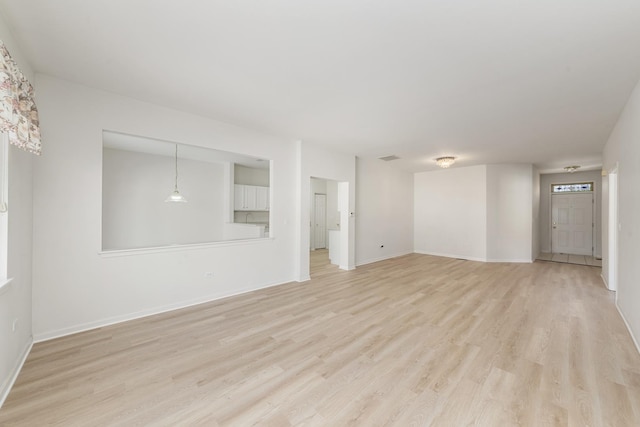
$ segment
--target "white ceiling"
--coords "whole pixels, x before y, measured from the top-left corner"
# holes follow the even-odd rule
[[[411,171],[435,169],[433,159],[441,155],[459,156],[456,166],[508,162],[532,163],[549,172],[570,164],[595,167],[600,166],[602,149],[630,93],[640,77],[640,2],[636,0],[406,0],[400,1],[330,0],[316,1],[292,0],[175,1],[145,0],[0,0],[0,8],[21,48],[36,71],[95,87],[294,139],[316,143],[364,157],[378,157],[395,154],[402,158],[391,163]]]

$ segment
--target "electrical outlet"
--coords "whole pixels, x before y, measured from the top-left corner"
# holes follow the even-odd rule
[[[204,277],[208,278],[212,278],[214,275],[214,273],[212,272],[205,272],[204,275]]]

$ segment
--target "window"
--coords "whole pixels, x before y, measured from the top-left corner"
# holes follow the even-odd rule
[[[593,181],[588,183],[580,183],[558,184],[552,184],[552,193],[557,193],[580,192],[589,192],[593,191]]]
[[[7,262],[8,240],[8,215],[7,208],[8,204],[7,199],[8,187],[7,183],[8,177],[8,137],[6,133],[0,133],[0,280],[7,278]],[[5,281],[3,280],[0,285]]]

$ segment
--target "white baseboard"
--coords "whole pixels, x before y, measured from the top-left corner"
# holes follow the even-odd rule
[[[635,346],[637,351],[640,353],[640,346],[638,342],[638,341],[634,335],[632,330],[627,320],[619,306],[617,302],[617,297],[616,299],[615,306],[622,319],[625,324]]]
[[[98,320],[55,330],[34,334],[34,342],[37,343],[102,327],[137,319],[207,303],[213,301],[243,294],[258,290],[285,284],[291,282],[280,282],[278,283],[267,284],[242,290],[229,294],[208,296],[196,299],[143,310],[136,312]]]
[[[414,252],[420,254],[435,256],[441,257],[452,258],[467,260],[472,261],[487,262],[487,258],[471,257],[464,255],[451,254],[434,252],[423,251],[419,250],[415,250]]]
[[[607,281],[605,277],[601,274],[600,275],[600,276],[604,284],[606,289],[609,290],[611,290]]]
[[[439,253],[416,250],[415,249],[415,253],[427,255],[443,257],[461,259],[472,261],[484,262],[489,263],[531,263],[535,261],[531,259],[491,259],[475,257],[471,257],[463,255],[450,254],[444,253]]]
[[[365,265],[398,257],[403,256],[414,253],[413,251],[405,251],[407,252],[402,252],[389,255],[365,260],[358,261],[355,266],[360,266]]]
[[[5,381],[0,388],[0,408],[2,407],[20,372],[32,348],[34,342],[33,337],[30,337],[22,353],[12,371],[11,374]]]

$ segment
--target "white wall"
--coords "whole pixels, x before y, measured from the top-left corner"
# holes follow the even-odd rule
[[[414,236],[415,252],[489,262],[532,262],[535,249],[533,218],[537,210],[533,200],[537,187],[536,174],[531,164],[508,164],[504,165],[487,165],[449,169],[415,174],[414,195]]]
[[[179,190],[188,203],[168,203],[164,201],[174,188],[174,159],[166,156],[107,148],[103,149],[102,248],[107,250],[152,247],[180,244],[211,242],[223,240],[224,213],[222,201],[230,194],[224,187],[223,164],[179,159]]]
[[[356,192],[355,156],[331,151],[310,143],[298,141],[296,145],[296,154],[297,176],[296,180],[298,199],[305,201],[310,200],[312,177],[341,182],[337,188],[346,190],[342,196],[344,203],[340,202],[341,195],[339,194],[339,203],[341,231],[340,246],[340,257],[339,268],[347,270],[355,268],[355,250]],[[299,203],[295,210],[297,227],[296,237],[299,243],[296,248],[294,262],[296,270],[295,275],[297,281],[309,280],[309,261],[310,235],[309,231],[310,217],[310,203]]]
[[[597,257],[602,256],[602,242],[601,238],[602,234],[602,198],[601,171],[598,170],[570,173],[542,174],[540,180],[540,243],[542,252],[551,252],[551,215],[550,211],[551,195],[551,184],[557,184],[583,182],[594,182],[594,202],[595,200],[594,217],[595,228],[594,237],[594,252]]]
[[[419,173],[414,174],[414,246],[416,252],[435,255],[484,261],[487,257],[487,167],[483,165]]]
[[[0,407],[14,381],[32,343],[32,309],[31,305],[32,289],[32,257],[31,253],[32,243],[32,180],[31,176],[33,155],[12,146],[9,149],[8,212],[2,215],[8,215],[7,276],[13,280],[0,291]],[[13,329],[14,320],[18,323],[14,333]]]
[[[46,154],[34,161],[33,318],[36,339],[44,339],[263,287],[290,281],[294,278],[293,266],[296,233],[293,218],[296,207],[296,147],[295,143],[201,117],[74,84],[43,75],[37,75],[36,87],[44,137],[47,143]],[[99,256],[101,244],[102,133],[104,129],[130,134],[212,148],[273,160],[272,183],[271,238],[242,243],[224,243],[187,250],[172,250],[115,257]]]
[[[327,213],[326,218],[327,226],[327,230],[339,230],[340,226],[340,214],[338,204],[338,182],[331,180],[325,180],[326,187],[327,201]],[[328,240],[328,234],[327,237]]]
[[[640,202],[640,193],[638,189],[640,178],[640,82],[633,92],[610,136],[603,153],[604,171],[610,171],[618,167],[618,207],[619,211],[618,254],[618,278],[616,298],[616,303],[626,322],[637,344],[640,340],[640,261]],[[609,236],[608,229],[610,219],[608,215],[602,227],[603,241],[607,241]],[[608,277],[609,260],[607,249],[603,253],[604,258],[603,273],[604,277]],[[603,198],[608,202],[608,194]]]
[[[239,184],[259,186],[269,187],[269,173],[270,173],[268,168],[251,168],[236,164],[234,166],[234,184]]]
[[[268,211],[262,211],[264,212],[256,211],[234,211],[233,222],[243,224],[241,223],[256,224],[268,224],[270,216]]]
[[[391,164],[378,159],[367,159],[357,158],[356,166],[357,172],[357,187],[356,204],[358,212],[356,224],[356,264],[361,265],[413,252],[413,233],[414,211],[413,207],[414,191],[414,178],[412,173],[407,172],[393,168]]]
[[[532,262],[532,257],[533,172],[533,165],[521,164],[508,164],[506,165],[487,165],[487,261],[494,262]]]
[[[540,252],[540,194],[541,190],[540,183],[540,173],[534,166],[532,169],[532,222],[531,226],[532,240],[532,248],[531,252],[532,256],[532,260],[535,260],[538,256]]]
[[[14,280],[0,291],[0,407],[7,394],[32,343],[32,309],[31,305],[32,287],[32,163],[35,156],[12,146],[9,148],[8,205],[8,221],[7,276]],[[0,15],[0,37],[25,76],[34,84],[34,77],[29,65],[24,59],[7,26]],[[45,139],[43,156],[47,156],[48,148]],[[12,328],[14,319],[18,319],[15,333]],[[36,91],[36,102],[39,106],[39,95]]]

